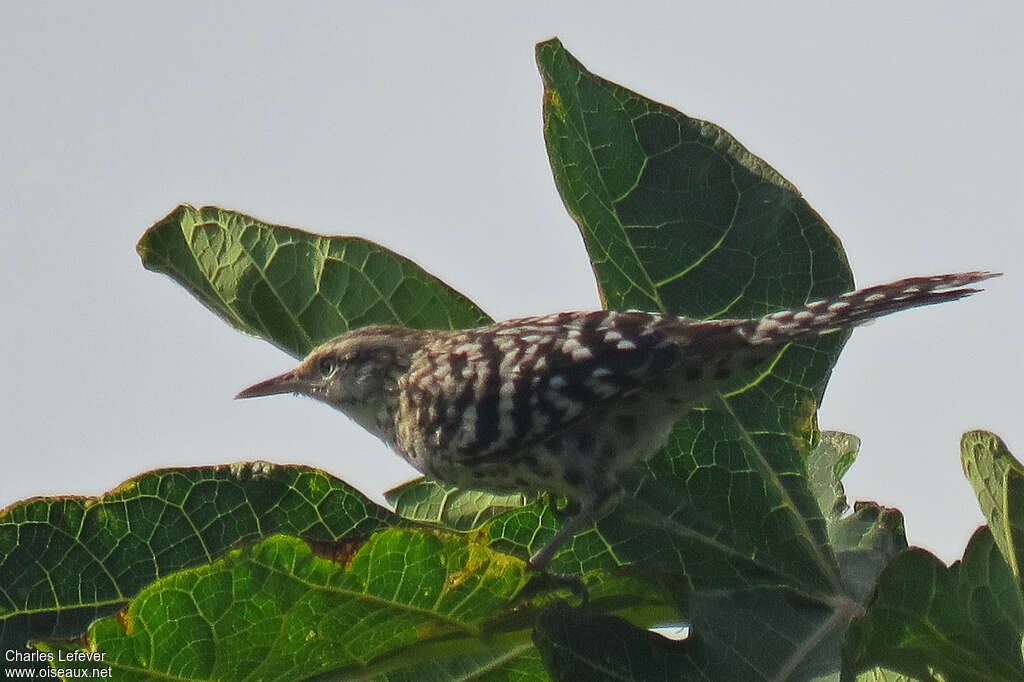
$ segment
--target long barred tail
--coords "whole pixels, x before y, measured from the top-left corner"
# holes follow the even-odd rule
[[[957,300],[982,290],[960,287],[995,277],[1002,273],[977,271],[970,272],[910,278],[854,291],[839,296],[810,303],[804,306],[770,314],[762,318],[744,333],[750,343],[757,345],[831,333],[862,324],[879,317],[910,308]]]

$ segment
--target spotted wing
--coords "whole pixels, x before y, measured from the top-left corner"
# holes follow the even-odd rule
[[[546,438],[593,414],[611,401],[618,400],[665,378],[679,368],[684,358],[677,337],[680,318],[637,312],[600,311],[589,313],[568,313],[510,321],[453,335],[421,351],[401,385],[400,421],[414,425],[417,437],[429,440],[429,448],[454,460],[476,460],[498,456]]]

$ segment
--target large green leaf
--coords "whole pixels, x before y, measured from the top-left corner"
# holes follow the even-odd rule
[[[84,650],[107,652],[103,661],[62,667],[112,667],[117,679],[242,680],[301,680],[318,674],[332,680],[388,674],[391,679],[401,679],[404,671],[434,669],[438,674],[530,669],[535,658],[528,629],[486,630],[496,625],[494,616],[526,582],[525,564],[460,538],[391,528],[373,536],[348,560],[337,562],[317,557],[306,543],[294,538],[277,535],[253,546],[232,552],[219,561],[162,578],[136,595],[124,613],[97,621],[90,627]],[[66,653],[76,647],[53,641],[40,648]]]
[[[490,320],[476,305],[409,260],[373,242],[356,237],[324,236],[288,227],[268,224],[246,215],[215,207],[196,208],[182,204],[146,231],[136,247],[146,268],[170,275],[217,315],[242,331],[261,336],[295,356],[303,356],[321,342],[347,330],[373,323],[395,323],[418,328],[460,328],[484,324]]]
[[[611,308],[642,308],[706,318],[757,315],[851,289],[853,281],[838,239],[789,182],[718,126],[685,115],[590,73],[555,39],[538,45],[537,60],[544,83],[545,137],[555,180],[564,202],[583,234],[605,304]],[[651,474],[681,502],[661,510],[663,530],[653,535],[641,532],[620,513],[605,519],[581,552],[566,552],[555,559],[558,570],[580,570],[602,545],[613,563],[640,561],[673,564],[687,572],[695,587],[720,585],[721,570],[695,571],[695,565],[731,564],[738,583],[784,583],[812,593],[830,594],[839,589],[839,576],[822,515],[808,487],[804,459],[816,437],[815,412],[845,335],[808,344],[788,346],[767,368],[737,379],[730,389],[681,418],[667,447],[650,464]]]
[[[1024,630],[1024,613],[1016,580],[1001,556],[986,526],[976,532],[969,543],[962,561],[950,568],[924,550],[911,549],[892,560],[881,575],[875,597],[866,614],[851,623],[844,649],[844,679],[852,679],[853,674],[870,666],[881,665],[921,679],[933,679],[933,673],[938,672],[942,679],[975,682],[998,682],[1024,679],[1024,666],[1021,659],[1021,634]]]
[[[374,531],[398,519],[343,482],[319,470],[259,462],[254,464],[157,470],[140,475],[101,497],[36,498],[15,504],[0,512],[0,649],[21,649],[30,638],[77,635],[95,617],[115,610],[156,579],[189,566],[208,563],[232,547],[274,533],[295,534],[314,542],[358,542]]]
[[[920,676],[935,670],[947,679],[989,681],[1024,679],[1024,662],[1020,653],[1024,631],[1024,590],[1019,569],[1024,525],[1024,468],[995,434],[975,430],[962,436],[961,457],[965,475],[974,487],[982,509],[991,524],[975,532],[961,561],[948,568],[924,550],[913,550],[897,557],[887,566],[878,583],[877,592],[866,614],[852,623],[844,654],[844,672],[847,676],[866,666],[883,663],[894,669]]]

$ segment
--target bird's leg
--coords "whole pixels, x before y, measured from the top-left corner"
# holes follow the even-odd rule
[[[567,540],[572,537],[587,524],[600,517],[611,504],[613,497],[612,490],[603,489],[578,501],[570,501],[563,513],[571,511],[572,515],[567,518],[553,537],[543,546],[531,556],[528,563],[535,571],[544,571],[555,554]]]
[[[568,517],[553,537],[543,546],[531,556],[528,563],[535,571],[544,571],[555,554],[567,540],[571,538],[585,525],[591,521],[598,506],[596,497],[583,502],[574,515]]]
[[[581,607],[587,604],[589,597],[586,586],[580,576],[572,573],[552,573],[545,570],[555,554],[567,540],[574,536],[579,530],[599,516],[609,506],[613,497],[610,491],[603,491],[596,495],[590,496],[579,503],[571,501],[567,508],[578,506],[574,514],[567,519],[552,538],[529,558],[528,565],[538,573],[522,588],[517,596],[522,599],[547,589],[568,588],[581,599]]]

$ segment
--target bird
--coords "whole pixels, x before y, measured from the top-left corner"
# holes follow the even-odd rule
[[[292,393],[308,396],[336,408],[383,441],[421,473],[457,487],[499,493],[553,494],[567,497],[570,512],[554,536],[528,559],[530,567],[543,572],[564,542],[613,506],[619,473],[659,451],[682,413],[715,393],[729,378],[763,364],[790,343],[838,332],[905,309],[957,300],[981,290],[966,286],[1002,273],[974,271],[910,278],[858,290],[750,319],[698,319],[654,312],[603,310],[559,313],[515,319],[463,330],[430,330],[375,324],[350,330],[317,346],[296,368],[239,391],[237,399]]]

